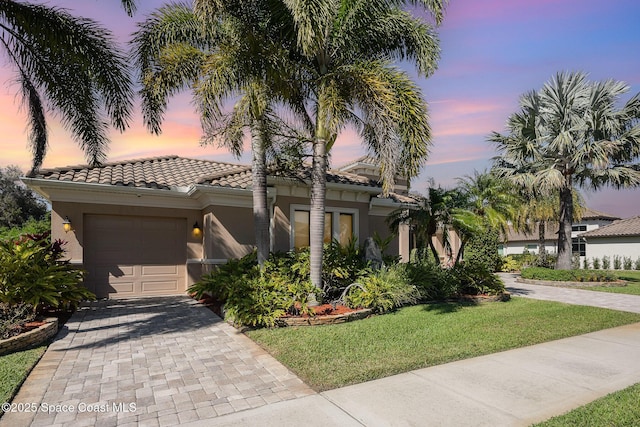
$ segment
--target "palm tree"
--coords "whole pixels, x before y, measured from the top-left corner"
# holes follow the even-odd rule
[[[571,269],[571,233],[574,210],[573,198],[574,186],[589,187],[595,190],[607,185],[617,188],[640,186],[640,127],[637,122],[640,117],[640,93],[634,96],[619,109],[617,105],[619,98],[630,89],[625,83],[613,80],[589,82],[585,73],[579,72],[568,73],[564,72],[556,75],[537,92],[528,92],[520,98],[521,110],[509,117],[507,127],[509,134],[505,135],[494,132],[489,139],[497,145],[501,157],[496,162],[495,171],[520,186],[537,189],[546,193],[558,190],[559,208],[558,256],[556,269]]]
[[[282,31],[287,20],[278,20],[277,10],[269,10],[267,2],[254,1],[219,3],[201,0],[194,2],[193,8],[186,5],[173,4],[162,7],[141,24],[132,41],[134,53],[141,71],[143,108],[143,114],[149,130],[154,133],[160,133],[162,120],[170,95],[191,86],[200,114],[204,133],[203,142],[224,144],[239,157],[243,147],[243,128],[249,128],[251,136],[253,206],[255,235],[259,265],[263,264],[270,251],[269,220],[267,189],[266,151],[274,137],[274,126],[279,122],[274,106],[279,102],[300,107],[302,97],[295,89],[297,67],[291,65],[288,57],[287,40]],[[224,113],[224,103],[234,98],[236,102],[230,113]]]
[[[62,9],[19,1],[3,0],[0,4],[0,44],[3,48],[9,61],[16,70],[22,101],[28,112],[28,137],[33,155],[31,175],[35,174],[45,158],[48,142],[48,131],[46,119],[46,104],[52,112],[60,115],[63,125],[68,129],[84,151],[89,164],[97,165],[106,159],[105,151],[109,141],[107,135],[109,123],[122,132],[128,125],[132,107],[132,84],[128,74],[126,60],[117,48],[112,34],[94,21],[73,16]],[[133,1],[122,1],[126,9],[132,13]]]
[[[449,233],[452,223],[452,211],[456,206],[456,200],[460,199],[458,190],[446,190],[439,187],[429,187],[427,197],[417,198],[415,204],[400,208],[392,212],[386,220],[393,232],[397,233],[401,224],[410,224],[417,242],[417,248],[428,246],[431,251],[435,264],[440,264],[440,257],[433,242],[433,238],[439,229],[443,232],[443,244],[445,251],[451,253],[451,244],[449,240]]]
[[[463,208],[454,209],[452,223],[461,238],[461,245],[456,258],[456,264],[460,261],[467,243],[476,235],[495,229],[503,235],[507,234],[509,225],[514,220],[516,212],[522,201],[516,192],[509,186],[507,181],[498,177],[492,173],[474,171],[473,175],[469,175],[458,179],[458,191],[464,195],[466,202]]]
[[[404,1],[400,0],[374,0],[363,2],[354,2],[343,0],[284,0],[295,25],[298,51],[307,65],[308,77],[310,121],[314,123],[311,140],[312,150],[310,233],[311,282],[321,289],[327,156],[339,133],[349,123],[355,125],[371,153],[376,156],[380,164],[384,191],[389,191],[397,173],[407,177],[415,176],[426,159],[430,142],[430,130],[427,119],[427,110],[419,89],[407,74],[392,66],[391,60],[407,60],[416,64],[420,74],[429,74],[435,69],[439,51],[437,38],[430,25],[413,17],[400,7],[406,4],[417,4],[426,8],[440,24],[444,6],[441,0]]]
[[[538,232],[538,263],[543,266],[547,266],[547,255],[545,242],[546,240],[545,236],[548,223],[557,221],[559,214],[557,201],[559,196],[557,191],[550,194],[541,194],[535,191],[529,192],[525,190],[523,198],[527,201],[520,206],[520,208],[516,214],[517,219],[516,221],[520,228],[527,232],[531,232],[531,225],[536,223]],[[574,191],[574,198],[573,202],[574,208],[573,221],[578,221],[582,218],[582,214],[584,207],[584,202],[578,191]]]

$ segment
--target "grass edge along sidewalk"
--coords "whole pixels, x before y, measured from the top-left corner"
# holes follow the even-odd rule
[[[323,391],[380,378],[413,370],[573,336],[632,323],[640,322],[640,314],[622,312],[606,309],[527,299],[515,297],[509,302],[483,303],[478,305],[461,303],[445,303],[421,305],[403,308],[395,312],[349,323],[316,327],[283,328],[248,331],[247,335],[255,341],[317,391]]]
[[[625,389],[615,392],[561,415],[552,418],[544,422],[535,425],[535,427],[553,427],[574,426],[589,427],[612,426],[637,426],[640,422],[640,389],[640,382]]]

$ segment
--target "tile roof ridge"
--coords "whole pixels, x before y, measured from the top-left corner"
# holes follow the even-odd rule
[[[237,166],[237,169],[220,171],[216,173],[205,175],[200,176],[197,180],[197,184],[201,184],[208,181],[211,181],[225,177],[236,175],[247,172],[247,171],[251,171],[251,166],[237,164],[239,165],[226,164],[232,166]]]
[[[85,169],[89,170],[129,164],[151,162],[149,161],[168,160],[179,159],[180,157],[176,155],[163,155],[165,156],[160,156],[141,158],[124,160],[118,161],[106,162],[96,166],[91,166],[87,164],[81,164],[50,168],[45,168],[41,169],[36,173],[39,175],[46,173],[50,173],[74,170],[81,170]]]
[[[585,207],[582,217],[585,218],[601,217],[602,218],[617,219],[617,220],[621,219],[620,217],[600,211],[587,207]]]

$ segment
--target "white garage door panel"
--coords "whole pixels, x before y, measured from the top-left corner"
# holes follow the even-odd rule
[[[84,236],[85,234],[84,255],[85,267],[89,273],[84,283],[99,296],[123,296],[169,294],[182,293],[186,288],[186,219],[124,216],[87,215],[85,219]]]

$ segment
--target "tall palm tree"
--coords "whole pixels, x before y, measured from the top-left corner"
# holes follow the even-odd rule
[[[497,145],[501,157],[496,161],[495,172],[526,188],[535,188],[548,193],[559,191],[559,209],[558,256],[556,269],[571,269],[571,234],[574,211],[573,197],[574,185],[599,189],[607,185],[617,188],[639,186],[640,182],[640,127],[638,123],[640,116],[640,93],[634,96],[622,106],[618,108],[618,99],[630,89],[625,83],[613,80],[590,82],[584,72],[563,72],[556,75],[537,92],[528,92],[520,98],[521,110],[509,117],[507,125],[508,134],[504,135],[494,132],[489,139]]]
[[[311,281],[316,287],[321,288],[327,157],[340,131],[349,123],[356,125],[368,149],[377,157],[381,168],[384,192],[389,191],[397,173],[407,177],[415,176],[427,158],[430,141],[430,130],[427,118],[427,109],[419,89],[409,77],[392,65],[391,60],[407,60],[416,64],[419,72],[426,75],[434,71],[439,54],[438,41],[431,25],[415,18],[400,8],[407,4],[418,5],[427,9],[434,17],[437,24],[441,22],[444,5],[442,0],[405,1],[401,0],[376,0],[357,2],[342,0],[283,0],[295,24],[297,47],[306,64],[310,79],[307,83],[311,96],[309,102],[310,120],[314,123],[311,140],[313,158],[310,223]]]
[[[94,21],[73,16],[63,9],[20,1],[4,0],[0,2],[0,42],[10,63],[16,70],[22,101],[28,113],[28,137],[33,155],[32,169],[30,174],[34,174],[41,165],[46,154],[48,143],[47,108],[60,116],[63,124],[71,133],[85,153],[88,162],[95,166],[106,159],[105,153],[109,140],[107,134],[109,123],[122,132],[127,127],[132,107],[132,85],[128,72],[125,58],[118,49],[111,33]],[[123,4],[128,11],[133,12],[131,0],[123,0]]]
[[[263,264],[270,251],[269,220],[267,190],[266,151],[273,138],[274,127],[279,121],[275,111],[277,104],[285,102],[301,107],[301,95],[295,89],[297,67],[290,65],[287,39],[283,32],[287,20],[279,20],[278,8],[270,9],[270,3],[263,1],[216,2],[204,0],[196,0],[193,6],[172,4],[160,8],[141,24],[132,41],[134,53],[141,71],[143,108],[143,114],[150,132],[160,133],[163,116],[170,96],[180,90],[190,87],[201,115],[205,143],[222,143],[239,156],[243,147],[243,129],[248,128],[251,134],[253,206],[255,235],[259,265]],[[224,113],[225,101],[236,100],[231,112]]]

